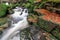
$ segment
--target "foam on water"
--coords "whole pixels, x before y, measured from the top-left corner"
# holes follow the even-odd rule
[[[12,24],[10,28],[7,28],[7,29],[3,31],[3,34],[0,40],[20,40],[20,36],[19,33],[20,35],[20,30],[21,30],[28,27],[28,20],[27,22],[28,10],[27,9],[23,9],[19,7],[15,7],[17,8],[13,9],[14,13],[12,14],[11,15],[11,23],[12,21],[11,25]],[[22,10],[23,10],[23,11],[22,12]],[[21,13],[22,13],[22,14],[21,15]]]

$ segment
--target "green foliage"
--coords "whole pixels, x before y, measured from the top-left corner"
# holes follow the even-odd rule
[[[52,35],[49,35],[50,40],[59,40],[57,39]]]
[[[29,3],[23,3],[22,6],[24,6],[26,8],[30,7],[32,5]]]
[[[28,0],[29,2],[34,3],[34,0]]]
[[[21,5],[17,3],[15,4],[10,3],[10,5],[8,5],[8,10],[11,15],[13,13],[12,8],[16,8],[14,7]]]
[[[52,34],[58,38],[59,40],[60,38],[60,33],[59,29],[55,28],[52,32]]]
[[[0,5],[0,17],[4,16],[5,15],[7,10],[7,6],[3,3],[1,4]]]

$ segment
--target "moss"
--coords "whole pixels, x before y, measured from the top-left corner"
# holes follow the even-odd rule
[[[6,24],[8,19],[4,17],[5,18],[0,18],[0,26],[5,24],[5,22]]]
[[[7,10],[7,6],[3,3],[1,4],[0,5],[0,17],[4,16],[5,15]]]
[[[41,18],[39,18],[38,23],[39,26],[48,32],[49,32],[57,25],[49,21],[46,21]]]
[[[60,39],[60,33],[58,29],[56,27],[52,32],[53,35],[59,39]]]

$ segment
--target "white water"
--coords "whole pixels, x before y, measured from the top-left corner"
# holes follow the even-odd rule
[[[18,7],[15,9],[13,9],[14,12],[15,13],[11,15],[12,20],[11,21],[12,23],[11,28],[7,28],[7,29],[3,31],[3,35],[1,39],[0,40],[20,40],[20,35],[19,37],[20,30],[21,30],[28,27],[28,20],[27,22],[28,10],[26,13],[27,8],[26,10],[25,8],[23,12],[22,10],[24,9]],[[22,15],[20,15],[21,13],[22,12]],[[16,23],[15,24],[15,22],[16,22]],[[13,25],[13,23],[14,23],[14,24]]]

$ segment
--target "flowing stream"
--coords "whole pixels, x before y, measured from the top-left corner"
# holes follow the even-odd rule
[[[27,19],[28,14],[28,10],[27,9],[23,9],[19,7],[15,7],[17,8],[13,9],[14,13],[10,15],[11,19],[10,17],[11,25],[9,26],[12,26],[8,28],[3,31],[3,34],[0,40],[20,40],[20,30],[24,29],[25,28],[29,27]]]

